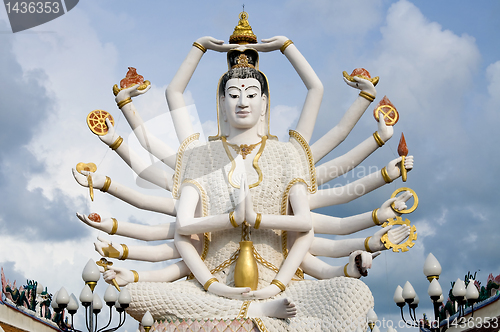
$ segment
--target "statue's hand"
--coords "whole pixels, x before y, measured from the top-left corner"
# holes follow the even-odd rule
[[[247,180],[245,175],[244,183],[245,189],[244,188],[245,202],[245,221],[252,226],[256,225],[255,224],[256,219],[257,215],[255,211],[254,212],[253,199],[251,193],[250,193]]]
[[[100,236],[97,237],[98,241],[94,243],[95,248],[98,253],[103,257],[118,258],[122,257],[123,253],[123,249],[122,246],[114,244],[106,239]],[[112,254],[113,250],[116,254],[114,255]]]
[[[375,98],[377,92],[373,84],[373,83],[368,80],[355,76],[353,78],[356,82],[352,82],[346,79],[345,77],[343,78],[346,83],[347,84],[352,87],[368,93],[374,96]]]
[[[99,136],[100,140],[102,141],[109,146],[114,143],[119,136],[120,135],[116,134],[114,126],[111,123],[108,117],[105,120],[106,126],[107,124],[108,129],[107,133],[105,135]]]
[[[243,298],[243,294],[248,293],[252,290],[248,287],[231,287],[219,282],[214,282],[209,286],[208,291],[212,293],[217,295],[222,296],[233,299],[241,299]]]
[[[263,299],[267,299],[276,295],[280,293],[281,291],[278,286],[272,284],[266,287],[255,291],[251,291],[243,294],[243,298],[248,299],[256,300]]]
[[[198,39],[196,42],[200,44],[208,50],[213,50],[219,52],[227,52],[232,49],[236,48],[238,46],[231,44],[224,44],[224,40],[219,40],[213,37],[207,36]]]
[[[399,244],[403,242],[409,235],[410,231],[410,226],[404,225],[395,228],[391,225],[381,229],[376,232],[368,242],[369,247],[373,251],[379,251],[387,249],[381,241],[381,237],[386,233],[388,233],[389,241],[395,244]]]
[[[96,222],[89,219],[86,215],[78,213],[76,213],[77,217],[86,224],[96,229],[103,231],[107,233],[111,232],[113,226],[113,222],[112,219],[108,218],[104,219],[100,222]]]
[[[277,50],[279,50],[284,44],[288,39],[287,37],[283,36],[277,36],[267,39],[262,39],[260,44],[254,44],[250,46],[259,52],[269,52]]]
[[[107,271],[104,271],[103,276],[104,280],[109,284],[113,284],[113,279],[115,279],[119,286],[125,286],[130,283],[134,283],[134,276],[133,272],[127,269],[118,267],[110,266]]]
[[[400,169],[400,165],[402,158],[400,157],[389,162],[386,167],[387,172],[390,178],[390,179],[394,180],[400,176],[401,174]],[[413,156],[406,156],[405,159],[404,166],[407,171],[410,171],[413,167]]]
[[[380,252],[371,253],[364,251],[360,250],[356,250],[349,255],[349,262],[347,267],[347,271],[350,277],[359,278],[361,277],[361,274],[356,266],[355,261],[356,256],[361,255],[361,268],[366,271],[367,269],[371,268],[373,258],[377,257],[380,253]]]
[[[391,206],[394,202],[395,209],[399,211],[403,210],[407,208],[406,202],[414,195],[409,191],[405,191],[404,193],[396,197],[387,200],[382,204],[377,213],[377,216],[380,222],[382,223],[389,219],[392,219],[397,216],[400,216],[401,214],[394,211]]]
[[[100,189],[103,187],[106,179],[106,176],[100,174],[88,172],[89,171],[82,171],[82,173],[80,173],[74,168],[72,169],[73,175],[76,180],[81,186],[88,187],[88,183],[87,176],[90,175],[92,179],[92,182],[93,188]]]
[[[393,135],[394,131],[393,126],[388,126],[384,120],[383,121],[383,116],[382,112],[379,111],[378,118],[379,118],[378,125],[378,130],[377,130],[381,138],[384,142],[387,142]]]
[[[116,95],[115,100],[117,103],[122,101],[130,97],[135,97],[146,93],[151,87],[150,83],[144,89],[140,90],[138,88],[142,85],[138,84],[133,85],[133,86],[120,90],[118,94]]]

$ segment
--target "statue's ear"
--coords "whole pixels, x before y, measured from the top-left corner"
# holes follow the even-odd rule
[[[224,122],[227,122],[227,119],[225,107],[225,96],[221,95],[219,99],[219,112],[221,117]]]
[[[267,96],[264,94],[262,94],[262,97],[261,114],[263,117],[266,113],[267,107],[268,105],[267,100]]]

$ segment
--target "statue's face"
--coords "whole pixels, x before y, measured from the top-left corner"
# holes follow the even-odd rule
[[[227,81],[225,89],[225,94],[223,98],[224,112],[224,121],[229,122],[230,126],[240,129],[247,129],[256,126],[261,118],[265,116],[267,104],[266,96],[262,94],[260,82],[253,78],[240,79],[236,78]]]

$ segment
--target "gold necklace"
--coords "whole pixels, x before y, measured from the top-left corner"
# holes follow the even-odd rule
[[[263,136],[262,141],[256,144],[262,143],[262,144],[254,159],[252,164],[258,175],[258,180],[254,183],[249,185],[249,189],[256,187],[261,183],[263,179],[263,175],[261,170],[258,164],[258,160],[259,160],[262,154],[266,144],[267,136]],[[231,168],[228,174],[228,180],[232,187],[238,189],[241,187],[237,185],[232,181],[232,175],[236,167],[236,163],[228,147],[229,143],[227,143],[226,138],[222,135],[221,140],[226,153],[231,162]]]
[[[249,145],[245,144],[238,145],[226,142],[227,144],[235,150],[237,154],[241,154],[244,160],[245,158],[246,160],[246,156],[252,152],[258,145],[262,143],[262,139],[261,141],[254,144]]]

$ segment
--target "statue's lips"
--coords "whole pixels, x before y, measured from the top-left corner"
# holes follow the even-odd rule
[[[237,111],[236,114],[237,115],[241,117],[248,117],[246,116],[250,115],[251,112],[249,111]]]

